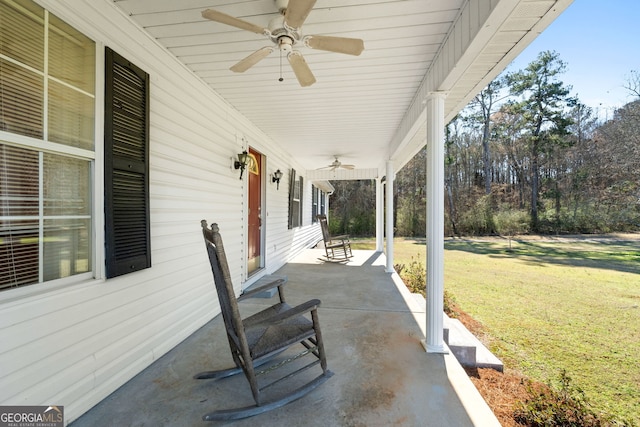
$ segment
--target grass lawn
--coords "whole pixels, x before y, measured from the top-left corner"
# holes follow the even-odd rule
[[[640,425],[640,236],[634,234],[627,240],[608,238],[530,238],[513,240],[511,251],[507,239],[447,240],[445,244],[445,289],[452,293],[459,306],[485,326],[493,341],[490,345],[495,354],[503,360],[508,368],[520,371],[531,378],[545,382],[555,382],[563,369],[572,378],[574,384],[583,389],[594,408]],[[410,263],[412,258],[425,261],[425,245],[420,242],[396,239],[394,243],[395,263]]]

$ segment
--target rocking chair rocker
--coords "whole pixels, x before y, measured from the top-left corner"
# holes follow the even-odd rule
[[[195,375],[194,379],[220,379],[244,372],[249,384],[256,404],[252,406],[214,411],[203,416],[204,421],[240,419],[253,416],[278,408],[302,397],[324,382],[334,374],[327,369],[326,359],[317,312],[320,300],[314,299],[292,308],[285,301],[283,288],[285,281],[281,279],[245,293],[239,297],[235,297],[225,253],[218,227],[215,223],[209,229],[204,219],[201,225],[218,295],[229,344],[235,367],[223,370],[203,372]],[[279,397],[263,401],[262,391],[271,386],[317,365],[321,365],[322,373],[304,385]],[[242,320],[237,302],[277,286],[280,302]],[[270,372],[306,355],[314,355],[314,360],[297,370],[260,387],[257,376]],[[290,347],[299,343],[305,347],[302,352],[263,369],[258,367],[270,362]],[[305,314],[310,314],[311,319],[306,318]]]

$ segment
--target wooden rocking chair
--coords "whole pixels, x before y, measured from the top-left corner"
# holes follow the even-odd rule
[[[283,286],[286,282],[282,279],[245,293],[239,297],[235,297],[225,253],[218,227],[214,222],[209,230],[204,219],[201,225],[217,291],[228,340],[235,367],[223,370],[203,372],[195,375],[195,379],[220,379],[243,372],[248,381],[256,404],[251,406],[214,411],[203,416],[204,421],[242,419],[278,408],[302,397],[324,382],[334,374],[327,369],[325,352],[317,312],[320,300],[314,299],[292,308],[285,302]],[[262,390],[272,386],[318,364],[323,372],[305,385],[270,400],[263,400]],[[237,302],[277,286],[280,302],[249,317],[242,320]],[[270,372],[306,355],[313,355],[313,361],[298,369],[262,386],[258,382],[258,376]],[[274,362],[274,358],[299,342],[305,349],[300,353],[278,362],[267,368],[258,368],[269,362]],[[310,319],[304,316],[310,314]]]
[[[352,254],[349,237],[348,235],[330,236],[326,215],[317,215],[316,217],[320,223],[322,231],[324,245],[326,257],[331,260],[337,260],[344,261],[353,256]]]

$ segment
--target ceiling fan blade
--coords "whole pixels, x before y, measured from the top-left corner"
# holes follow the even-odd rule
[[[355,169],[355,165],[347,164],[343,164],[339,167],[341,167],[345,169],[351,170]]]
[[[266,46],[254,52],[231,67],[230,66],[230,70],[237,73],[241,73],[244,72],[256,64],[267,56],[276,49],[270,46]]]
[[[226,14],[212,9],[207,9],[202,12],[202,16],[207,19],[224,24],[259,34],[264,34],[267,30],[260,26]]]
[[[296,51],[292,51],[287,57],[294,72],[301,86],[304,87],[309,86],[316,82],[316,80],[312,72],[308,66],[304,58],[300,53]]]
[[[315,49],[358,56],[364,49],[364,41],[360,39],[315,35],[314,35],[305,37],[304,44],[310,48]]]
[[[285,13],[285,17],[284,21],[286,25],[292,28],[296,29],[300,28],[313,8],[317,0],[290,0]]]

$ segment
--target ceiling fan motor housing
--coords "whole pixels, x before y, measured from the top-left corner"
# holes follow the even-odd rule
[[[286,26],[284,21],[285,17],[284,15],[279,15],[271,20],[268,26],[269,36],[273,42],[280,46],[280,49],[288,53],[292,49],[285,50],[282,45],[287,44],[291,46],[297,43],[301,36],[298,32],[291,28]],[[284,37],[287,39],[283,41]]]

